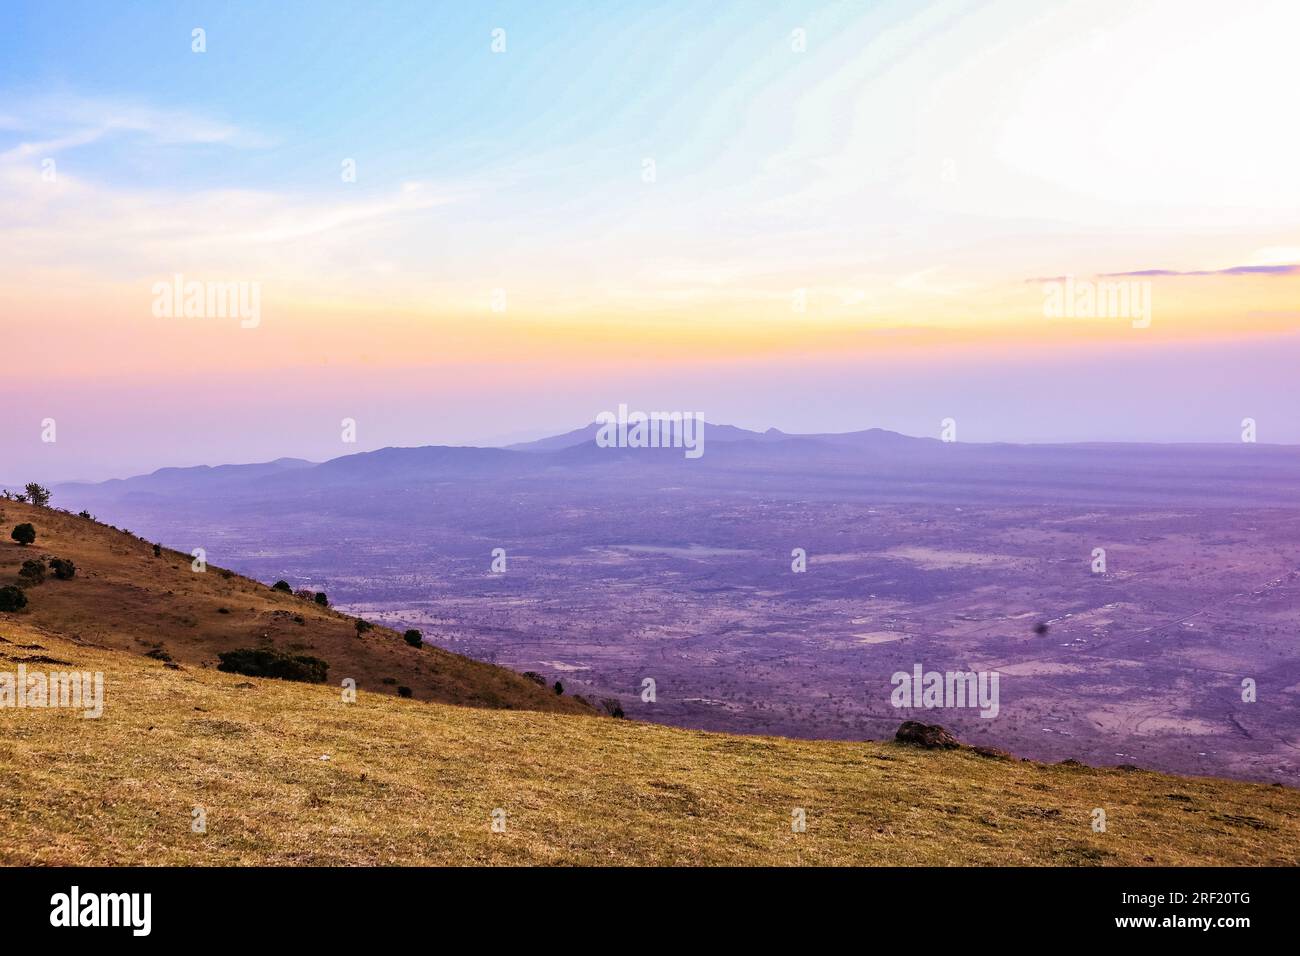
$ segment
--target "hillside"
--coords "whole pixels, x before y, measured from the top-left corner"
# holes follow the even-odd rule
[[[0,500],[0,586],[15,583],[23,560],[44,556],[72,559],[78,571],[69,581],[51,580],[28,590],[30,603],[19,615],[0,615],[0,621],[19,620],[44,632],[65,636],[77,643],[168,657],[187,666],[217,667],[219,653],[244,648],[269,647],[287,653],[314,656],[328,662],[328,682],[335,687],[348,676],[366,691],[396,694],[399,687],[410,687],[414,699],[466,705],[582,713],[592,710],[570,696],[561,697],[514,672],[447,652],[434,646],[410,647],[396,631],[378,626],[358,637],[353,618],[209,564],[205,573],[193,572],[191,555],[164,548],[157,558],[152,543],[100,523],[55,510]],[[23,522],[33,523],[39,537],[31,546],[22,547],[9,538],[12,527]]]
[[[363,692],[349,705],[330,687],[245,678],[199,667],[173,671],[150,659],[70,643],[13,618],[0,618],[0,669],[48,658],[106,675],[105,716],[89,721],[67,711],[0,709],[0,864],[1043,864],[1295,864],[1300,858],[1300,793],[1283,787],[988,759],[968,751],[930,752],[891,743],[814,742],[710,734],[602,718],[452,707]],[[792,809],[806,809],[807,832],[791,833]],[[190,832],[195,806],[206,812],[206,834]],[[1091,812],[1106,809],[1107,832],[1092,832]],[[506,832],[491,832],[491,813],[506,810]]]
[[[19,557],[42,552],[77,560],[77,578],[34,586],[28,610],[0,616],[0,669],[102,671],[106,706],[99,720],[65,709],[0,709],[0,864],[970,864],[1085,865],[1294,864],[1300,860],[1300,792],[1283,787],[981,756],[970,750],[926,751],[890,742],[807,741],[704,733],[591,716],[460,707],[419,699],[437,692],[466,699],[519,692],[521,702],[573,707],[572,701],[525,698],[508,673],[426,649],[405,648],[392,632],[372,631],[358,642],[349,620],[214,570],[193,577],[176,555],[154,560],[151,548],[92,522],[5,502],[5,530],[26,519],[48,530],[29,548],[0,541],[0,578],[11,581]],[[217,649],[263,633],[276,642],[299,640],[332,663],[324,686],[245,677],[202,666]],[[360,679],[356,702],[344,702],[336,681],[349,669],[375,674],[399,668],[427,680],[410,701],[387,694],[378,680]],[[162,641],[177,660],[170,664],[134,653]],[[301,611],[305,625],[280,625],[281,610]],[[793,809],[806,811],[807,832],[791,832]],[[1104,834],[1091,829],[1094,807],[1108,815]],[[505,832],[492,832],[492,813],[505,810]],[[205,815],[206,833],[192,832],[195,807]]]

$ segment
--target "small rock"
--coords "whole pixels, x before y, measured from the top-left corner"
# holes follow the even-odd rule
[[[897,742],[917,745],[927,749],[958,749],[960,745],[953,735],[939,725],[929,725],[914,721],[905,721],[896,732],[895,738]]]

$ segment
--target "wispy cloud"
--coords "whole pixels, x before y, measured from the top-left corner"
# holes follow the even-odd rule
[[[1167,277],[1247,276],[1259,275],[1266,276],[1281,276],[1300,275],[1300,264],[1269,264],[1267,265],[1246,265],[1217,269],[1187,270],[1177,270],[1156,268],[1117,272],[1097,273],[1092,278],[1144,278]],[[1045,277],[1035,277],[1023,280],[1027,283],[1060,282],[1068,279],[1067,275]]]
[[[184,111],[158,109],[142,104],[112,99],[59,95],[34,98],[18,104],[0,119],[0,130],[20,135],[33,134],[39,138],[23,139],[0,153],[0,161],[24,160],[34,156],[49,157],[69,149],[97,143],[116,135],[136,136],[158,145],[205,144],[224,144],[231,147],[256,148],[271,145],[271,139],[262,134],[243,130],[233,125]]]
[[[0,269],[16,277],[30,274],[30,270],[77,270],[83,275],[114,279],[156,272],[161,268],[231,270],[264,273],[336,275],[353,267],[357,259],[354,239],[362,229],[373,239],[373,228],[463,198],[473,190],[408,180],[378,191],[297,193],[260,189],[186,189],[160,183],[156,188],[122,187],[93,176],[94,163],[59,164],[57,177],[45,178],[38,161],[117,136],[139,137],[146,147],[219,144],[238,149],[256,149],[270,144],[268,137],[196,114],[156,109],[145,104],[63,96],[22,103],[0,117],[0,145],[10,133],[34,135],[0,151],[0,244],[10,251]]]
[[[1142,277],[1212,276],[1265,275],[1289,275],[1300,274],[1300,264],[1281,264],[1279,265],[1247,265],[1214,270],[1185,270],[1151,269],[1101,274],[1105,278]]]

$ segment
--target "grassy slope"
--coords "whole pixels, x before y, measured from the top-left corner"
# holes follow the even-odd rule
[[[246,678],[188,664],[179,670],[117,648],[131,632],[99,624],[90,603],[73,630],[112,647],[82,644],[62,630],[74,610],[0,615],[0,670],[62,667],[39,658],[105,674],[107,707],[99,721],[58,710],[0,710],[0,863],[180,864],[595,863],[1296,864],[1300,859],[1300,793],[1290,789],[1225,781],[989,759],[963,752],[926,752],[890,743],[817,742],[709,734],[579,715],[479,709],[406,700],[362,690],[356,703],[344,703],[337,688]],[[157,590],[134,596],[135,625],[152,635],[175,610],[176,595]],[[51,605],[54,591],[97,582],[80,578],[34,588],[33,601]],[[807,833],[790,832],[793,807],[807,809]],[[508,813],[505,833],[492,833],[489,816],[498,806]],[[193,807],[206,808],[207,833],[190,832]],[[77,555],[75,539],[56,539],[47,551]],[[1108,832],[1092,832],[1091,811],[1106,809]],[[123,572],[143,566],[126,539]],[[85,572],[94,571],[97,552],[87,547]],[[200,595],[186,593],[188,612],[196,614]]]
[[[319,657],[329,663],[328,681],[334,686],[348,676],[361,688],[395,694],[398,686],[410,686],[415,699],[485,706],[578,713],[591,712],[569,696],[561,698],[515,673],[432,647],[412,648],[396,632],[379,626],[357,638],[354,619],[210,565],[203,574],[191,571],[191,556],[163,548],[162,557],[154,558],[152,544],[96,522],[56,511],[0,500],[0,585],[14,583],[22,560],[43,555],[73,559],[79,571],[72,581],[51,580],[29,591],[30,606],[17,617],[53,632],[89,643],[143,653],[160,646],[175,660],[186,664],[216,666],[218,653],[238,648],[272,646],[280,650]],[[35,543],[23,548],[9,538],[13,525],[31,521],[39,533]]]

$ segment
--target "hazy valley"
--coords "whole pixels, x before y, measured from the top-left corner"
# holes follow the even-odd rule
[[[588,431],[517,449],[392,448],[313,465],[289,461],[245,468],[169,470],[132,481],[57,488],[62,508],[88,507],[103,519],[265,581],[281,579],[326,590],[341,609],[396,628],[417,627],[439,646],[518,670],[534,670],[593,700],[614,697],[636,719],[725,731],[849,739],[888,739],[903,718],[930,720],[952,727],[962,738],[1032,757],[1286,782],[1300,781],[1300,669],[1294,638],[1300,618],[1300,520],[1290,503],[1300,483],[1300,454],[1290,448],[1263,446],[984,446],[941,443],[875,431],[846,436],[798,437],[711,428],[706,455],[690,462],[677,450],[596,448]],[[937,670],[997,670],[1002,702],[993,720],[968,709],[901,710],[890,705],[891,675],[918,665]],[[806,572],[791,571],[797,547],[807,552]],[[505,549],[505,573],[492,572],[494,549]],[[1242,681],[1257,684],[1258,700],[1243,701]],[[1093,572],[1097,548],[1105,549],[1105,573]],[[641,699],[645,679],[654,680],[654,702]]]

